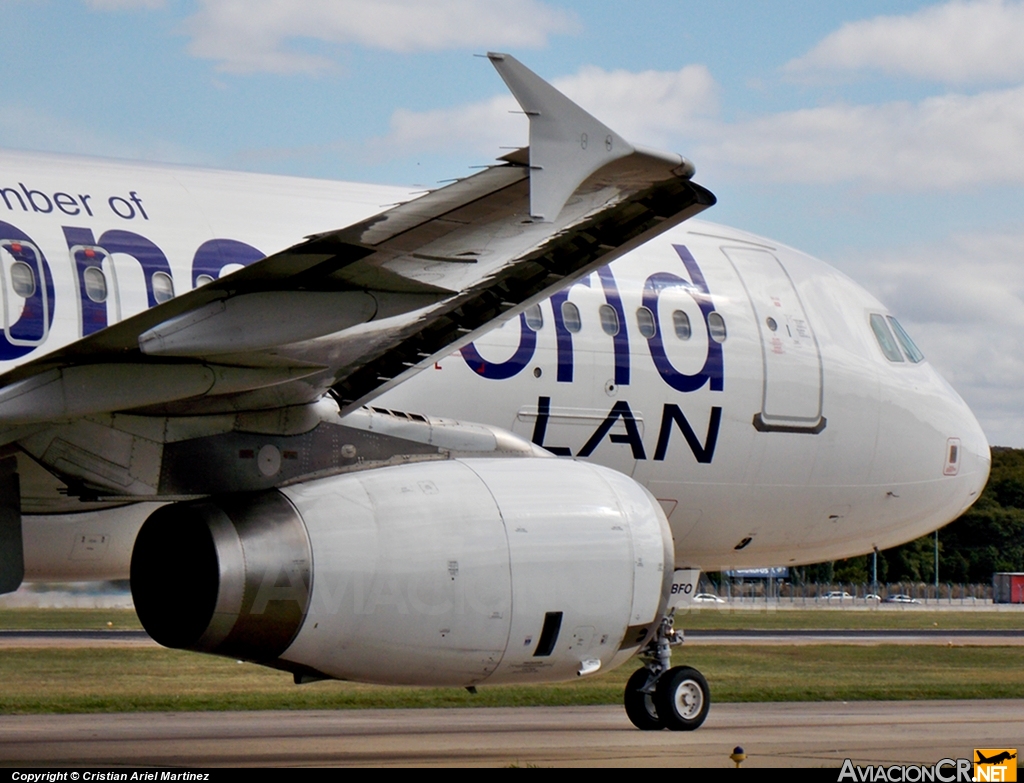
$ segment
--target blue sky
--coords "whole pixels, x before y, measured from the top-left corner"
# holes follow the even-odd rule
[[[1024,5],[1020,2],[824,2],[601,2],[437,0],[203,0],[1,0],[0,146],[429,187],[497,156],[499,145],[525,144],[526,130],[489,63],[471,55],[489,50],[510,51],[629,139],[678,151],[696,162],[699,180],[720,197],[708,218],[773,237],[831,262],[878,295],[903,319],[930,359],[973,406],[994,445],[1024,445],[1024,103]]]

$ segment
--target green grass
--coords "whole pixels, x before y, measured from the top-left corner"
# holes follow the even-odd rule
[[[335,682],[294,686],[289,674],[217,657],[155,648],[0,648],[0,713],[184,710],[302,709],[619,704],[623,685],[637,663],[593,678],[560,684],[531,686],[481,686],[476,696],[457,688],[384,687]],[[694,666],[707,675],[716,702],[819,700],[1024,698],[1024,647],[785,645],[702,646],[688,647],[676,654],[676,662]],[[908,610],[783,610],[777,611],[700,608],[678,616],[676,626],[685,629],[1020,629],[1024,632],[1024,613]],[[132,610],[0,609],[0,629],[125,629],[141,627]]]
[[[93,630],[112,628],[117,630],[138,629],[142,628],[134,609],[48,609],[21,608],[17,609],[0,609],[0,630],[56,630],[60,629]]]
[[[836,608],[771,610],[763,609],[733,609],[720,607],[703,607],[677,613],[675,626],[684,630],[776,630],[791,629],[814,630],[858,630],[924,629],[935,628],[949,630],[1019,630],[1024,632],[1024,611],[931,611],[917,607],[889,607],[860,610]]]
[[[171,650],[144,648],[0,649],[0,712],[7,714],[187,710],[314,709],[389,707],[440,707],[620,704],[624,682],[636,667],[632,664],[596,677],[561,684],[530,686],[481,686],[476,696],[457,688],[382,687],[333,682],[294,686],[288,674],[231,660]],[[695,647],[677,654],[675,662],[695,666],[707,676],[715,702],[831,700],[1004,698],[1024,696],[1024,647],[989,647],[808,645]]]
[[[687,650],[686,661],[702,671],[713,685],[713,698],[723,702],[1012,698],[1024,698],[1024,647],[973,647],[918,645],[853,646],[849,645],[815,645],[811,646],[737,646]]]

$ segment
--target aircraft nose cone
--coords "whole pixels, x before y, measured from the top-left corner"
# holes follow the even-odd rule
[[[887,497],[881,508],[879,523],[883,530],[876,545],[881,548],[905,542],[932,532],[957,518],[978,499],[988,478],[991,459],[987,439],[976,417],[961,397],[931,365],[920,365],[916,368],[897,367],[883,381],[883,406],[879,424],[879,439],[875,455],[878,480]]]
[[[937,425],[944,428],[947,439],[943,472],[945,476],[956,480],[964,496],[963,505],[954,515],[961,513],[977,500],[988,479],[991,463],[991,454],[987,437],[972,410],[954,389],[936,372],[936,379],[946,401],[947,415],[939,418]]]
[[[961,469],[966,477],[972,480],[971,486],[972,502],[981,492],[987,482],[991,465],[991,453],[987,437],[974,414],[961,398],[961,427],[965,434],[961,441],[963,452],[961,458]]]

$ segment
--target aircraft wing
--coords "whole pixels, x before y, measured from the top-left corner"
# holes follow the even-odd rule
[[[0,435],[7,444],[60,422],[124,411],[161,416],[192,416],[303,405],[332,392],[345,414],[504,319],[714,203],[714,195],[690,180],[694,167],[685,159],[632,146],[508,55],[490,54],[490,58],[530,118],[530,146],[505,156],[498,164],[358,223],[319,235],[19,367],[0,377]]]

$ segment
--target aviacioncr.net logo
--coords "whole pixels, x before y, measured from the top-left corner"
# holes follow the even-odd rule
[[[849,781],[856,783],[971,783],[974,779],[972,775],[972,763],[970,759],[955,759],[945,758],[932,765],[854,765],[850,759],[845,759],[838,777],[838,782]]]
[[[974,774],[972,779],[977,783],[1006,783],[1017,780],[1017,748],[974,748]]]

